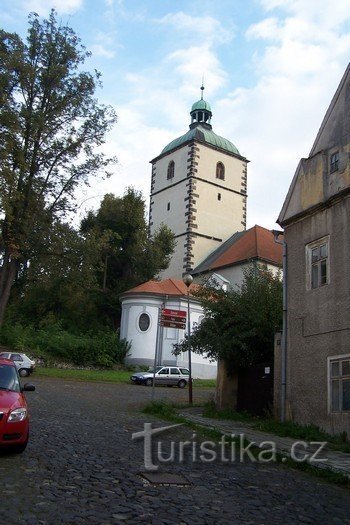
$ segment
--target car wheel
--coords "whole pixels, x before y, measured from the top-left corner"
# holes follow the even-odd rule
[[[29,375],[29,371],[28,370],[23,368],[24,369],[20,369],[19,372],[19,374],[21,377],[25,377]]]
[[[152,386],[153,384],[153,379],[149,378],[148,378],[145,383],[147,387],[148,386]]]
[[[181,388],[185,388],[186,384],[187,384],[185,380],[180,380],[178,383],[178,387]]]

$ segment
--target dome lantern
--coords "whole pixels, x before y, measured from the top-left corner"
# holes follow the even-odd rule
[[[191,123],[190,127],[191,129],[196,126],[200,124],[205,125],[211,130],[211,121],[212,113],[211,109],[210,104],[203,99],[204,86],[202,83],[201,89],[202,93],[201,94],[201,99],[194,103],[192,106],[190,114],[191,116]]]

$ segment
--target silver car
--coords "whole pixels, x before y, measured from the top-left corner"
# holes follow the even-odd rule
[[[22,377],[26,377],[34,371],[35,367],[35,362],[29,358],[26,354],[14,352],[1,352],[0,357],[12,360],[15,364],[19,374]]]
[[[133,383],[138,384],[144,384],[148,386],[153,386],[153,378],[155,378],[155,385],[173,386],[177,386],[180,388],[184,388],[187,384],[189,380],[189,370],[183,367],[165,366],[158,366],[155,370],[155,375],[152,367],[148,371],[135,373],[130,378]]]

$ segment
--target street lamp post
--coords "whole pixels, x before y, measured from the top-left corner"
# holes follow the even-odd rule
[[[189,288],[193,281],[193,277],[189,274],[185,274],[183,277],[183,281],[187,288],[187,310],[188,342],[188,357],[189,379],[189,404],[192,405],[193,403],[192,379],[191,354],[191,335],[190,312],[190,303]]]
[[[287,371],[287,331],[288,327],[287,322],[287,296],[288,292],[287,269],[287,244],[285,240],[279,241],[278,237],[284,233],[278,230],[272,230],[276,244],[282,244],[283,252],[283,265],[282,269],[283,273],[283,322],[282,333],[281,356],[281,400],[280,421],[285,423],[286,413],[286,393]]]

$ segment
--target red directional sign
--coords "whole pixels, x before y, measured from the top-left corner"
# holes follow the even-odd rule
[[[168,321],[162,320],[161,322],[161,326],[166,327],[182,329],[185,329],[186,327],[186,323],[179,323]]]
[[[175,316],[183,318],[186,318],[186,311],[179,310],[167,309],[163,308],[161,312],[163,314],[161,315],[170,316]]]
[[[167,309],[162,309],[160,322],[161,326],[174,328],[185,329],[186,325],[186,311]]]

